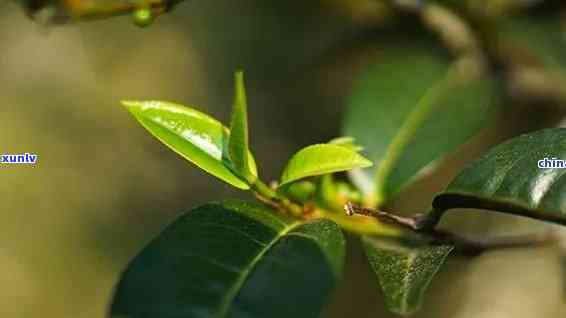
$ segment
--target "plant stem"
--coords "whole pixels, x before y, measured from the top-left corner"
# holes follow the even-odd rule
[[[426,215],[420,214],[410,217],[405,217],[382,211],[375,209],[360,207],[348,202],[344,207],[347,215],[359,214],[376,217],[381,220],[401,226],[430,237],[436,244],[450,244],[455,246],[456,250],[464,254],[478,254],[487,250],[524,247],[532,247],[545,245],[558,242],[558,237],[554,231],[548,231],[534,234],[510,236],[485,238],[486,237],[468,237],[455,234],[447,231],[434,229],[427,226],[429,222]]]
[[[263,197],[265,199],[276,201],[280,201],[280,196],[272,189],[263,182],[258,179],[251,184],[250,185],[251,189],[259,195]]]
[[[252,191],[254,192],[257,198],[261,201],[278,209],[286,211],[297,217],[304,217],[304,210],[301,206],[294,203],[286,197],[282,196],[272,189],[259,179],[256,179],[250,186]]]
[[[456,57],[462,57],[465,55],[471,55],[477,58],[483,58],[480,42],[468,22],[450,9],[440,5],[420,0],[389,0],[390,4],[399,11],[415,14],[419,16],[424,26],[438,35],[443,43],[452,53]]]
[[[405,217],[383,211],[376,209],[368,208],[357,206],[349,202],[344,207],[344,209],[348,215],[359,214],[375,217],[379,219],[387,222],[392,223],[406,227],[414,231],[420,231],[423,229],[423,225],[426,224],[425,218],[422,214],[418,214],[412,217]]]

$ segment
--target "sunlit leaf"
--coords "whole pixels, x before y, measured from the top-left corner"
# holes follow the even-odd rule
[[[299,221],[284,216],[263,206],[240,202],[208,204],[194,209],[181,217],[168,227],[144,249],[129,265],[116,288],[111,308],[112,317],[126,316],[132,318],[148,317],[171,318],[185,317],[204,318],[214,317],[279,318],[307,318],[318,317],[342,271],[345,243],[341,230],[333,223],[327,220]]]
[[[362,168],[372,166],[371,162],[356,152],[346,147],[328,144],[320,144],[307,147],[301,150],[292,157],[285,168],[281,178],[281,185],[289,183],[303,178],[348,170],[355,168]]]
[[[316,192],[316,184],[309,180],[302,180],[302,181],[291,183],[287,186],[278,188],[278,191],[288,197],[295,201],[304,203],[312,200]]]
[[[481,158],[465,168],[445,190],[435,198],[433,203],[434,211],[438,219],[445,210],[455,208],[472,208],[492,210],[525,216],[566,225],[566,169],[555,167],[559,163],[553,159],[566,160],[566,129],[562,128],[542,130],[532,133],[519,136],[495,147]],[[538,164],[542,164],[545,168],[540,168]]]
[[[355,138],[351,137],[339,137],[331,140],[327,143],[330,144],[339,145],[350,149],[359,152],[363,150],[363,146],[359,145],[355,142]]]
[[[236,175],[227,158],[227,143],[229,136],[229,130],[216,120],[207,115],[193,109],[172,103],[157,101],[124,101],[123,103],[135,117],[149,132],[175,152],[207,172],[228,183],[240,189],[249,189],[247,182]],[[253,169],[253,174],[257,175],[254,158],[250,155],[250,163]]]

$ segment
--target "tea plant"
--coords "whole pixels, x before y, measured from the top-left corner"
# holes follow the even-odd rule
[[[566,155],[566,129],[548,129],[517,137],[496,147],[466,169],[433,201],[431,210],[413,217],[405,217],[360,205],[380,206],[395,195],[400,187],[411,180],[418,167],[419,161],[403,161],[402,157],[416,148],[403,147],[418,136],[409,124],[402,125],[388,147],[378,168],[373,191],[363,192],[352,184],[336,180],[334,173],[354,171],[353,178],[362,178],[372,163],[359,152],[363,149],[350,137],[343,137],[301,149],[288,161],[279,181],[268,186],[260,177],[249,144],[246,97],[242,73],[237,73],[233,111],[229,127],[194,109],[162,101],[128,101],[122,102],[135,118],[152,134],[171,149],[205,171],[239,189],[251,191],[261,203],[235,201],[215,202],[194,208],[170,225],[135,258],[121,278],[112,305],[112,313],[129,317],[314,317],[318,315],[341,274],[345,253],[344,230],[360,235],[370,263],[378,276],[390,309],[401,314],[411,313],[418,308],[426,288],[446,257],[454,250],[465,252],[480,252],[488,248],[543,244],[552,239],[552,233],[531,237],[480,239],[468,238],[434,228],[444,213],[453,208],[478,208],[510,213],[558,223],[566,224],[563,169],[540,169],[536,162],[544,157],[561,158]],[[420,157],[439,154],[435,148],[418,148]],[[430,107],[429,103],[445,101],[428,97],[416,107]],[[357,120],[353,114],[348,120]]]
[[[475,254],[489,249],[540,245],[557,241],[553,231],[524,236],[477,238],[442,229],[437,226],[446,212],[464,207],[500,212],[566,225],[566,170],[556,166],[540,166],[540,160],[566,159],[566,128],[550,128],[518,136],[497,146],[469,165],[431,202],[429,210],[413,216],[404,216],[398,211],[385,211],[387,204],[398,197],[404,188],[435,168],[437,163],[493,120],[495,108],[504,103],[530,104],[534,101],[560,105],[566,103],[563,24],[559,11],[564,9],[560,1],[500,1],[490,6],[474,1],[378,1],[382,15],[398,18],[397,31],[383,25],[379,61],[365,68],[348,98],[341,137],[299,150],[288,162],[278,181],[263,181],[249,144],[248,113],[243,73],[236,73],[234,103],[229,126],[193,108],[162,101],[123,101],[124,106],[151,134],[176,153],[208,173],[238,189],[251,192],[258,201],[218,201],[193,208],[170,225],[134,258],[119,280],[109,312],[112,317],[318,317],[342,273],[345,254],[344,230],[358,235],[385,296],[388,308],[401,315],[416,312],[434,275],[452,252]],[[146,25],[181,1],[120,1],[121,6],[84,6],[82,1],[21,1],[30,15],[51,7],[50,22],[56,23],[131,12],[137,25]],[[358,13],[364,1],[324,1]]]

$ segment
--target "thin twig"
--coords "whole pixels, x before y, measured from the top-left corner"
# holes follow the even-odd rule
[[[411,229],[416,231],[420,230],[420,219],[419,215],[412,217],[405,217],[397,215],[376,209],[361,207],[349,202],[345,204],[344,209],[347,215],[361,214],[362,215],[372,216],[386,222],[397,224]]]
[[[287,212],[283,206],[274,200],[270,198],[268,198],[264,196],[258,192],[254,191],[253,193],[257,200],[281,212]]]
[[[541,246],[556,243],[558,239],[556,232],[552,230],[540,233],[510,236],[492,237],[472,237],[459,235],[443,230],[430,229],[424,226],[426,223],[426,218],[423,214],[418,214],[412,217],[405,217],[382,211],[375,209],[360,207],[349,202],[343,207],[347,215],[359,214],[374,217],[380,220],[402,226],[431,237],[435,242],[435,244],[449,244],[454,245],[457,251],[464,254],[471,255],[479,254],[487,250],[500,249]]]

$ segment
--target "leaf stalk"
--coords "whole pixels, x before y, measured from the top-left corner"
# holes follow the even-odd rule
[[[259,200],[266,204],[276,208],[281,211],[289,212],[291,214],[297,217],[304,217],[304,209],[299,205],[294,203],[287,198],[279,194],[260,180],[256,179],[254,183],[250,184],[251,189]]]

